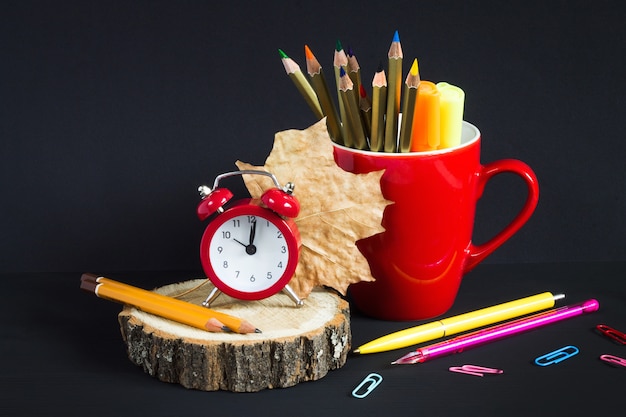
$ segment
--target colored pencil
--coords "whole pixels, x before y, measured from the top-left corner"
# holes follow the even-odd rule
[[[385,129],[385,116],[387,89],[387,83],[385,73],[381,63],[373,78],[372,85],[372,117],[370,139],[370,150],[379,152],[383,150]]]
[[[257,333],[261,332],[248,322],[239,318],[194,304],[116,281],[91,274],[83,274],[81,278],[81,289],[94,293],[99,297],[124,304],[131,305],[143,311],[174,321],[205,330],[213,331],[222,330],[224,326],[237,333]]]
[[[387,101],[385,127],[385,141],[384,148],[385,152],[396,152],[397,148],[398,122],[398,117],[400,109],[400,105],[402,82],[402,65],[403,55],[398,32],[396,31],[392,40],[388,53],[388,80]]]
[[[420,79],[417,59],[414,60],[405,82],[405,90],[403,96],[402,117],[401,122],[398,152],[410,152],[411,148],[411,139],[414,117],[415,105],[418,98],[418,88],[420,84]]]
[[[342,136],[344,144],[349,147],[352,147],[353,141],[352,137],[348,133],[343,124],[345,124],[347,117],[344,103],[343,103],[339,89],[341,79],[340,75],[342,68],[345,72],[348,62],[347,56],[339,40],[337,40],[333,59],[333,63],[339,107],[339,115],[342,122]]]
[[[351,133],[353,141],[353,147],[363,150],[367,148],[367,143],[363,126],[361,120],[360,111],[354,90],[354,86],[350,78],[345,71],[346,70],[341,69],[340,74],[340,82],[339,87],[340,97],[343,102],[347,117],[343,125],[348,127],[344,130]]]
[[[347,70],[348,74],[354,85],[354,91],[360,91],[361,87],[361,71],[360,66],[356,57],[351,47],[348,47],[347,57],[348,59]]]
[[[367,95],[367,93],[363,85],[361,83],[359,91],[359,101],[360,113],[365,132],[366,137],[370,137],[371,133],[371,126],[372,106],[370,100]]]
[[[279,54],[284,67],[285,71],[291,79],[296,87],[303,97],[317,118],[320,119],[324,117],[316,92],[310,84],[302,72],[298,64],[279,48]]]
[[[327,119],[327,126],[331,139],[337,143],[343,144],[341,132],[341,124],[337,110],[329,90],[321,65],[307,45],[305,45],[305,52],[307,68],[307,72],[309,76],[311,84],[317,94],[322,111]]]

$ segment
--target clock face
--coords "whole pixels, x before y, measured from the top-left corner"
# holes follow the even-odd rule
[[[258,299],[267,297],[281,290],[288,282],[293,274],[297,260],[297,241],[286,222],[268,210],[252,205],[240,205],[232,208],[216,217],[208,226],[201,245],[201,255],[205,271],[211,280],[222,292],[240,299]]]

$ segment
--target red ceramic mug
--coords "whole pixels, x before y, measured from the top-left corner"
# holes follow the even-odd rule
[[[350,286],[350,295],[356,307],[367,315],[388,320],[417,320],[431,318],[445,313],[453,304],[463,276],[515,233],[531,216],[538,202],[539,190],[536,176],[529,166],[518,160],[506,159],[482,165],[480,161],[480,131],[470,123],[463,122],[461,145],[452,148],[426,152],[392,153],[361,151],[334,144],[334,157],[337,165],[346,171],[354,173],[365,173],[384,169],[380,184],[383,196],[394,203],[386,207],[381,224],[385,228],[384,232],[356,242],[369,264],[375,282],[361,282]],[[490,178],[504,172],[518,174],[527,185],[527,198],[521,210],[505,228],[484,244],[474,245],[472,241],[476,204]]]

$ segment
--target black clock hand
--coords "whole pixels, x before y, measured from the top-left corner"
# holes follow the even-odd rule
[[[256,219],[252,219],[252,224],[250,232],[249,241],[249,245],[253,245],[256,231]]]
[[[245,247],[249,246],[248,245],[236,239],[233,239],[234,241],[240,244]]]

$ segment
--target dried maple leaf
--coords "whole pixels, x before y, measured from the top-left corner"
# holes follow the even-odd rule
[[[361,281],[374,281],[368,263],[356,246],[357,241],[385,230],[380,225],[384,208],[390,202],[383,198],[379,184],[383,171],[357,175],[344,171],[335,164],[333,156],[333,146],[327,134],[325,119],[304,130],[290,130],[278,132],[275,136],[273,148],[264,165],[259,167],[240,161],[235,162],[239,169],[260,169],[273,173],[282,185],[292,181],[295,185],[294,195],[299,199],[301,207],[300,214],[295,220],[300,232],[302,244],[298,266],[289,286],[301,297],[305,299],[315,286],[329,286],[345,295],[349,285]],[[253,198],[258,198],[266,190],[274,185],[271,179],[256,175],[244,175],[245,184]]]

